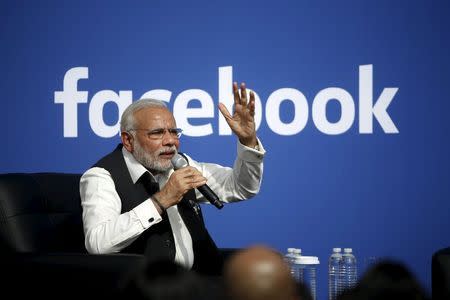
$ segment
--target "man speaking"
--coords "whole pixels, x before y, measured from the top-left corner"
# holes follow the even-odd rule
[[[112,152],[101,159],[80,178],[80,190],[86,249],[91,253],[113,253],[120,252],[145,254],[150,260],[170,259],[188,268],[204,274],[221,274],[222,262],[217,247],[206,229],[198,203],[213,202],[203,193],[205,186],[223,202],[232,202],[250,198],[259,192],[263,171],[263,158],[265,151],[256,136],[254,117],[255,111],[255,97],[252,91],[248,96],[244,82],[239,88],[236,82],[233,86],[234,102],[234,111],[232,115],[223,104],[219,103],[219,109],[233,132],[237,137],[237,156],[233,168],[226,167],[215,164],[198,162],[183,153],[181,159],[185,161],[180,165],[171,162],[180,160],[177,151],[182,130],[177,127],[173,115],[162,101],[147,99],[135,101],[125,110],[121,118],[121,144]]]

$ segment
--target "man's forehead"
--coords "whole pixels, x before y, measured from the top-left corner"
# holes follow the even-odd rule
[[[140,110],[135,113],[135,118],[138,123],[142,123],[143,125],[153,123],[159,122],[166,123],[175,123],[175,120],[172,113],[167,108],[161,107],[148,107]]]

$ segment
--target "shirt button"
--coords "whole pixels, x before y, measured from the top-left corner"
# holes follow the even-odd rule
[[[154,218],[152,217],[147,221],[150,223],[154,221]]]

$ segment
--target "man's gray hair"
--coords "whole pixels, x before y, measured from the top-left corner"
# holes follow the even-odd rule
[[[129,132],[130,130],[135,128],[136,123],[134,115],[139,110],[150,107],[162,107],[167,109],[167,105],[164,101],[153,99],[141,99],[134,102],[126,108],[121,117],[120,126],[120,132]]]

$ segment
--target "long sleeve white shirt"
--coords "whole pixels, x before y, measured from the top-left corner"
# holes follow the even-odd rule
[[[121,213],[121,200],[116,190],[115,185],[110,173],[103,168],[95,167],[86,171],[82,176],[80,182],[80,191],[85,239],[85,246],[89,253],[113,253],[118,252],[132,243],[144,231],[162,220],[162,219],[150,197],[128,212]],[[237,156],[233,168],[225,167],[216,164],[196,162],[188,156],[189,165],[196,167],[207,179],[207,183],[223,202],[233,202],[251,198],[258,193],[261,183],[263,171],[263,159],[265,151],[260,141],[258,151],[243,145],[238,142],[237,149]],[[174,237],[176,253],[175,261],[191,269],[194,260],[191,236],[175,205],[166,209]],[[122,147],[122,153],[134,184],[148,170],[136,160],[130,152]],[[154,177],[159,184],[161,189],[165,185],[173,170],[166,174]],[[196,194],[198,202],[207,202],[203,195],[196,190]]]

